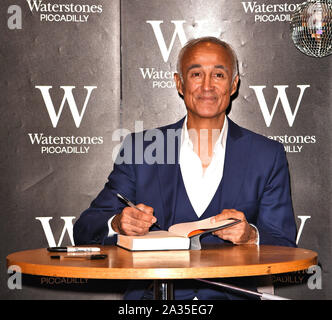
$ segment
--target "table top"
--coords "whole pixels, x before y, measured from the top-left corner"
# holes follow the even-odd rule
[[[105,260],[92,260],[73,258],[66,258],[58,260],[51,259],[50,256],[59,254],[49,252],[45,249],[26,250],[7,255],[7,266],[18,265],[21,269],[22,273],[43,276],[98,279],[181,279],[204,278],[215,278],[265,275],[291,272],[305,269],[317,264],[317,253],[307,249],[261,245],[236,245],[222,244],[220,245],[206,245],[200,250],[159,251],[131,252],[116,246],[99,246],[101,249],[100,253],[109,255]],[[68,256],[70,253],[60,253],[61,256]]]

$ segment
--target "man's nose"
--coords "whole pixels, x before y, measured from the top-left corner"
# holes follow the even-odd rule
[[[206,75],[203,80],[202,86],[204,91],[208,91],[213,90],[213,85],[211,76],[207,75]]]

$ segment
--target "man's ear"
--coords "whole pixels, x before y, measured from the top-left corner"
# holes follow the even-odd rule
[[[233,81],[231,85],[231,95],[232,95],[237,91],[239,79],[239,78],[238,74]]]
[[[184,90],[182,81],[180,75],[177,73],[175,73],[174,76],[174,78],[176,85],[177,90],[180,95],[183,96],[183,94]]]

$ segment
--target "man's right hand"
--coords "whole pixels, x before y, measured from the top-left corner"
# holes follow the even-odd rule
[[[150,228],[157,220],[153,215],[153,208],[142,204],[138,204],[137,207],[143,211],[141,211],[131,207],[125,207],[120,214],[117,214],[112,221],[111,225],[114,231],[118,233],[130,236],[144,235],[148,233]]]

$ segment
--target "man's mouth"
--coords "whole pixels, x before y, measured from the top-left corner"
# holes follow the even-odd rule
[[[213,96],[198,96],[199,101],[200,100],[209,102],[209,101],[213,102],[211,101],[216,101],[217,99],[217,97]]]

